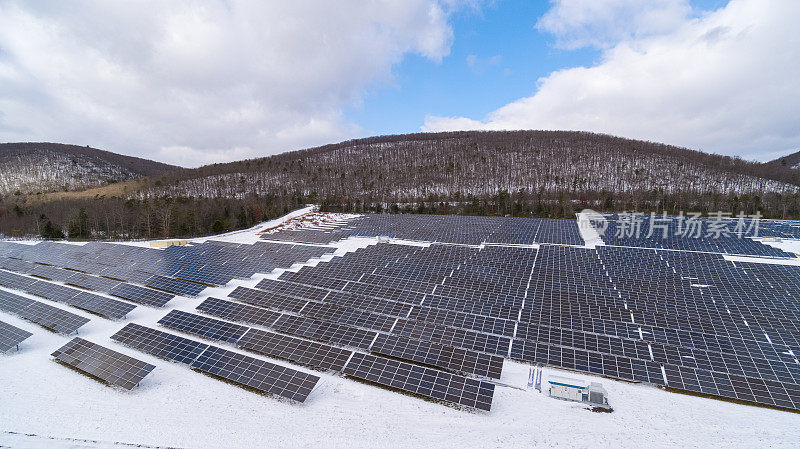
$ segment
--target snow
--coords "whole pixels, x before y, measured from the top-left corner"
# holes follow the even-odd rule
[[[156,322],[173,308],[192,312],[207,296],[224,297],[238,285],[253,287],[260,279],[277,277],[283,269],[205,290],[199,298],[177,297],[164,310],[138,306],[124,321],[109,321],[69,307],[69,311],[92,319],[78,333],[83,338],[156,365],[156,369],[131,391],[111,388],[53,362],[49,354],[74,337],[54,334],[20,318],[0,312],[0,319],[34,334],[16,350],[0,356],[0,445],[29,448],[50,447],[120,447],[114,443],[203,448],[304,447],[517,447],[548,446],[637,448],[659,446],[699,447],[720,446],[796,447],[800,437],[800,415],[792,413],[667,392],[650,385],[629,383],[545,367],[542,384],[552,377],[563,376],[586,382],[601,382],[607,391],[613,413],[593,413],[581,404],[556,400],[527,387],[530,365],[505,361],[503,376],[497,388],[491,413],[453,408],[351,380],[334,373],[319,373],[287,362],[258,357],[321,376],[320,382],[304,404],[294,404],[254,393],[190,370],[186,365],[172,363],[121,345],[108,338],[130,321],[160,329]],[[308,208],[254,228],[213,238],[240,243],[254,242],[262,231],[311,212]],[[378,238],[352,238],[335,243],[335,253],[288,268],[294,272],[304,265],[314,265],[377,242]],[[228,350],[240,351],[233,346],[214,342]],[[66,306],[42,300],[62,309]]]

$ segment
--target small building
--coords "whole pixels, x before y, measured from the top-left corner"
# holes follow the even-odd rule
[[[554,376],[548,380],[549,386],[549,396],[559,399],[585,403],[595,405],[608,405],[607,393],[601,384],[596,382],[588,383],[576,379]]]
[[[149,242],[150,247],[163,249],[167,248],[171,246],[184,246],[188,244],[188,240],[157,240]]]

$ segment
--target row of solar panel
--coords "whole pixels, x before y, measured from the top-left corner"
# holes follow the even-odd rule
[[[103,277],[92,276],[82,273],[20,261],[13,259],[6,260],[15,260],[14,264],[3,264],[3,268],[22,273],[44,277],[80,287],[88,288],[142,304],[157,307],[161,307],[174,298],[173,294],[136,285],[126,283]],[[73,290],[59,285],[42,282],[34,284],[33,280],[29,283],[30,278],[22,277],[13,278],[14,274],[6,272],[5,278],[11,288],[23,290],[27,288],[37,288],[33,285],[40,285],[52,291],[59,290],[62,296],[70,295]],[[124,314],[117,316],[126,306],[118,301],[114,304],[109,303],[110,299],[106,298],[105,304],[99,305],[101,311],[89,310],[110,318],[121,318]],[[92,295],[98,302],[102,302],[99,295]],[[59,275],[54,275],[53,270],[60,270]],[[90,293],[82,292],[85,299]],[[48,271],[47,275],[42,274],[41,271]],[[114,315],[107,315],[103,313],[111,313]],[[42,269],[37,267],[47,267]]]
[[[21,291],[75,307],[111,319],[119,319],[124,317],[137,306],[128,303],[60,285],[23,276],[8,272],[0,271],[0,285]]]
[[[234,321],[268,327],[283,333],[323,342],[352,347],[460,373],[466,373],[490,378],[499,379],[502,371],[503,359],[499,357],[435,343],[421,341],[395,335],[390,335],[335,322],[268,311],[261,308],[214,298],[208,298],[196,308],[200,311]]]
[[[130,390],[134,387],[155,368],[155,366],[80,338],[75,338],[51,354],[58,361],[111,385]]]
[[[0,290],[0,310],[13,314],[39,325],[54,332],[65,334],[72,333],[91,320],[83,317],[35,300],[2,290]]]
[[[304,402],[319,380],[319,377],[224,349],[132,323],[130,323],[110,338],[133,348],[158,357],[189,365],[192,369],[243,385],[263,393],[276,395],[298,402]]]
[[[360,378],[437,399],[486,410],[490,410],[493,385],[488,383],[399,361],[384,362],[383,358],[359,353],[328,345],[263,330],[250,328],[177,310],[173,310],[158,323],[177,330],[208,338],[233,343],[239,347],[272,357],[281,358],[320,369],[337,371]],[[351,370],[345,370],[350,358],[359,360],[359,368]],[[411,372],[420,373],[420,377],[411,376]],[[395,371],[391,372],[385,371],[390,365]],[[431,379],[429,388],[425,388],[429,378]],[[399,372],[407,373],[405,378]],[[382,346],[387,346],[385,339]],[[383,371],[375,372],[382,367]],[[366,367],[368,362],[372,368]]]
[[[516,244],[549,243],[582,245],[584,243],[575,220],[566,220],[531,218],[515,218],[413,215],[368,214],[339,223],[332,224],[328,229],[312,228],[279,231],[263,235],[265,239],[283,240],[324,244],[350,237],[366,237],[387,236],[400,239],[421,241],[479,245],[484,242],[491,243]]]
[[[182,247],[173,246],[165,250],[159,250],[98,242],[93,242],[80,246],[51,242],[42,242],[36,245],[23,245],[0,241],[0,256],[11,257],[112,277],[130,282],[143,283],[147,277],[151,286],[178,294],[193,295],[206,285],[222,285],[235,278],[248,278],[257,271],[268,272],[279,266],[288,266],[297,261],[319,256],[330,250],[306,246],[259,243],[252,245],[226,244],[211,241]]]

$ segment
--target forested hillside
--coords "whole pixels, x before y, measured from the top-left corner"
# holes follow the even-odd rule
[[[34,194],[38,192],[71,191],[135,178],[162,174],[180,168],[144,159],[121,155],[88,147],[49,143],[0,143],[0,196],[12,193],[25,194]]]
[[[75,196],[6,194],[0,203],[0,232],[10,235],[50,234],[42,229],[60,231],[79,238],[188,236],[219,232],[244,227],[308,203],[319,203],[324,210],[352,212],[398,212],[533,216],[570,218],[584,207],[604,211],[731,212],[760,213],[769,218],[800,218],[800,170],[779,161],[758,163],[660,144],[591,133],[548,131],[514,131],[506,132],[462,132],[384,136],[350,141],[258,159],[180,170],[162,170],[117,189],[100,188]]]
[[[792,170],[660,144],[579,132],[519,131],[515,132],[464,132],[403,135],[363,139],[260,159],[214,165],[171,173],[161,178],[163,182],[140,192],[144,196],[241,197],[252,195],[299,193],[334,209],[375,210],[418,208],[422,202],[437,209],[442,202],[472,213],[530,213],[569,217],[576,205],[612,210],[633,209],[679,209],[699,211],[766,208],[774,215],[797,214],[798,174]]]
[[[776,168],[781,168],[788,169],[796,171],[800,170],[800,151],[781,157],[767,163],[767,164]]]

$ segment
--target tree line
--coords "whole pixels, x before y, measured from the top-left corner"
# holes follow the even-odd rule
[[[16,202],[0,201],[0,234],[15,237],[37,236],[49,239],[69,238],[78,240],[101,239],[149,239],[179,237],[192,237],[222,233],[234,230],[248,228],[260,222],[278,217],[305,205],[303,196],[274,197],[270,196],[251,196],[244,198],[194,198],[165,196],[141,199],[111,197],[62,200],[21,205]]]

